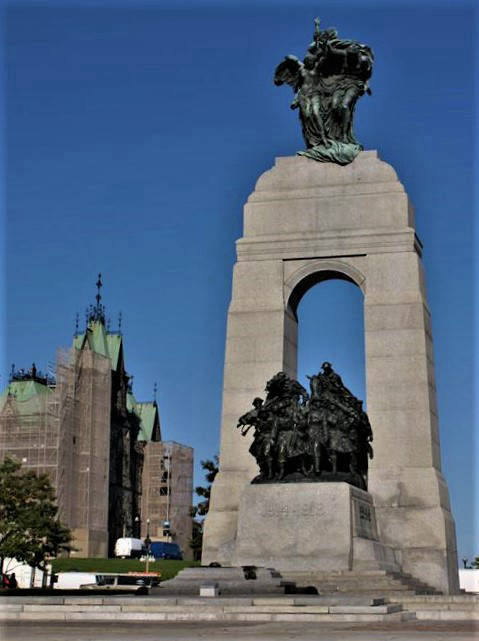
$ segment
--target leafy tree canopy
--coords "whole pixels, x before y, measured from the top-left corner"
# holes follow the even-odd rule
[[[199,486],[195,488],[195,493],[205,499],[199,502],[192,510],[192,516],[204,516],[208,513],[211,489],[211,486],[218,472],[219,458],[216,454],[213,460],[207,460],[201,461],[201,466],[205,472],[206,486]],[[201,556],[203,532],[203,525],[202,521],[193,519],[193,532],[190,544],[195,560],[200,560]]]
[[[71,532],[58,521],[54,490],[47,475],[37,475],[32,471],[23,472],[20,464],[17,460],[7,456],[0,466],[0,570],[3,565],[3,558],[14,557],[20,562],[43,569],[45,564],[45,556],[54,557],[61,551],[69,551],[74,549],[70,544],[72,540]]]
[[[196,509],[196,515],[204,516],[208,513],[211,490],[211,486],[218,472],[219,460],[218,455],[215,455],[213,460],[207,460],[201,461],[201,466],[205,472],[205,479],[208,484],[207,486],[197,486],[195,489],[196,494],[204,498],[205,500],[198,503]]]

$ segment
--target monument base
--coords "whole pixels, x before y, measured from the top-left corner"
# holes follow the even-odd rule
[[[373,501],[369,493],[345,483],[333,483],[283,484],[249,484],[243,491],[239,509],[237,541],[233,565],[242,566],[274,567],[277,571],[322,571],[363,569],[376,570],[399,570],[393,550],[379,542]]]

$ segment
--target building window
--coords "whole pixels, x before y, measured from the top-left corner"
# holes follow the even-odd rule
[[[169,493],[169,488],[167,487],[160,487],[160,496],[167,496]]]
[[[161,481],[162,483],[166,483],[168,480],[168,471],[163,471],[161,477]]]

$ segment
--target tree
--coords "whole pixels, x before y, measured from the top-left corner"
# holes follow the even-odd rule
[[[196,509],[196,515],[204,516],[208,513],[211,490],[211,486],[218,472],[219,459],[218,455],[214,455],[214,460],[207,460],[201,461],[201,466],[206,473],[205,475],[205,479],[208,484],[206,487],[198,486],[195,489],[196,495],[204,497],[205,500],[198,503]]]
[[[201,466],[205,472],[205,479],[208,485],[206,486],[197,486],[195,489],[196,494],[204,498],[204,500],[200,502],[192,509],[192,517],[198,516],[203,517],[208,514],[211,490],[211,486],[218,472],[219,458],[216,454],[213,460],[209,460],[201,461]],[[193,518],[193,523],[192,538],[190,542],[190,547],[193,551],[194,559],[199,561],[201,558],[203,531],[203,520]]]
[[[7,456],[0,466],[0,572],[2,572],[4,558],[12,557],[35,568],[45,569],[45,557],[55,556],[62,551],[70,551],[74,549],[71,545],[72,537],[70,530],[61,524],[57,517],[58,508],[55,503],[55,493],[47,475],[37,475],[32,471],[21,472],[21,464],[15,459]]]
[[[203,524],[200,520],[193,519],[192,526],[192,537],[190,541],[190,547],[193,552],[193,558],[196,562],[201,560],[202,547],[203,531]]]
[[[479,569],[479,556],[477,556],[471,564],[471,567],[474,569]]]

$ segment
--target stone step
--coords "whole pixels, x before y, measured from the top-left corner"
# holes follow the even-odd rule
[[[225,601],[221,599],[199,599],[187,604],[181,598],[175,603],[166,603],[161,599],[149,599],[148,602],[139,603],[134,599],[118,600],[116,604],[106,605],[101,598],[95,603],[81,603],[80,598],[76,604],[52,604],[16,603],[0,604],[0,620],[45,621],[185,621],[255,621],[259,622],[278,621],[340,622],[399,621],[410,619],[415,614],[404,610],[400,604],[382,604],[374,605],[345,603],[339,604],[325,604],[323,599],[318,598],[315,603],[312,599],[302,600],[303,604],[295,603],[295,599],[285,599],[286,603],[277,599],[260,599],[253,603],[245,604],[238,599]]]
[[[217,613],[205,612],[191,613],[183,611],[179,612],[123,612],[108,614],[99,612],[86,615],[82,612],[62,613],[7,613],[1,616],[0,621],[38,622],[42,621],[67,623],[72,622],[130,622],[148,623],[155,622],[183,622],[187,621],[196,622],[255,622],[259,623],[274,622],[345,623],[376,623],[399,622],[415,619],[415,613],[404,611],[387,614],[342,614],[294,613],[242,612]]]
[[[185,607],[194,606],[203,606],[211,602],[223,607],[231,605],[252,606],[274,605],[283,606],[338,605],[371,606],[386,605],[386,599],[374,597],[338,594],[327,596],[286,596],[282,595],[259,597],[220,597],[210,599],[203,597],[184,597],[180,596],[158,597],[137,597],[127,601],[121,597],[78,597],[77,599],[67,598],[44,597],[38,598],[30,596],[26,597],[12,597],[1,602],[3,609],[12,609],[20,612],[21,606],[30,605],[57,605],[80,606],[90,605],[119,606],[131,604],[135,606],[148,608],[152,607],[177,605]]]
[[[289,571],[281,572],[281,576],[314,576],[320,578],[339,578],[374,579],[384,577],[396,579],[410,579],[418,581],[411,574],[397,571],[387,570],[349,570],[327,571]]]
[[[280,573],[271,568],[196,567],[183,569],[174,579],[167,581],[152,589],[150,594],[160,596],[177,596],[198,595],[203,584],[217,584],[220,593],[224,596],[291,594],[317,590],[321,594],[339,594],[377,596],[407,594],[438,594],[435,590],[408,574],[383,570],[315,572],[288,572]]]
[[[227,582],[229,583],[219,582],[220,595],[265,595],[269,594],[276,595],[280,595],[285,593],[285,588],[282,586],[263,585],[259,584],[255,585],[246,585],[243,583]],[[178,596],[184,595],[184,596],[196,594],[199,595],[200,589],[200,585],[194,586],[185,583],[185,585],[178,585],[155,589],[151,591],[152,594],[161,596],[165,595]]]
[[[427,592],[427,585],[426,587],[413,584],[406,584],[399,582],[389,582],[385,581],[377,582],[372,582],[368,584],[361,582],[329,582],[314,582],[313,585],[320,591],[326,591],[330,588],[344,591],[369,591],[373,590],[378,591],[385,590],[389,591],[394,590],[400,591]]]
[[[390,591],[383,591],[382,597],[386,603],[395,602],[403,602],[404,598],[409,598],[417,595],[414,591],[396,591],[392,590]],[[345,598],[361,596],[373,598],[378,597],[379,593],[377,590],[371,590],[369,591],[365,590],[360,593],[356,592],[349,592],[347,591],[323,593],[319,596],[328,597],[339,595],[345,596]]]
[[[293,579],[288,576],[286,581],[291,583],[292,582],[298,584],[298,582],[305,583],[309,580],[315,584],[332,585],[354,585],[377,586],[383,585],[388,586],[399,585],[403,585],[407,586],[412,585],[423,585],[415,582],[407,581],[400,581],[400,580],[387,577],[382,577],[372,580],[366,580],[355,577],[347,578],[320,578],[310,577],[307,579],[301,579],[300,577]]]
[[[78,621],[82,620],[109,621],[144,621],[148,620],[165,621],[209,620],[214,621],[265,621],[368,622],[404,621],[413,618],[432,620],[479,621],[479,595],[418,595],[402,592],[394,598],[343,593],[315,596],[305,595],[207,598],[174,596],[169,597],[107,596],[50,597],[18,596],[4,597],[0,603],[0,620],[47,621]]]
[[[471,594],[459,594],[457,595],[414,595],[401,599],[405,608],[416,611],[418,619],[451,620],[462,620],[479,621],[479,595]]]
[[[439,594],[435,589],[416,579],[409,574],[384,570],[384,571],[321,572],[308,573],[288,572],[283,574],[284,578],[295,583],[297,587],[306,586],[314,586],[321,593],[339,592],[374,593],[382,593],[386,594],[397,593],[430,594]]]
[[[292,590],[295,586],[290,582],[284,581],[279,573],[270,568],[226,567],[197,567],[184,569],[173,579],[162,583],[149,591],[153,595],[199,595],[201,585],[212,584],[217,584],[221,595],[239,595],[284,594],[287,589]]]
[[[475,607],[479,608],[479,594],[467,593],[461,593],[463,594],[445,595],[416,595],[406,598],[407,603],[422,605],[428,605],[432,606],[437,605],[444,607],[450,606],[453,607],[457,606],[462,607]]]
[[[258,606],[266,604],[305,606],[317,604],[324,605],[376,606],[385,605],[387,599],[375,597],[340,594],[337,595],[294,597],[281,596],[281,597],[256,598],[252,599],[252,604]]]
[[[479,613],[479,609],[478,605],[473,603],[465,604],[429,603],[412,603],[408,600],[401,600],[401,601],[405,607],[412,609],[429,610],[438,610],[445,611],[449,610],[453,611],[453,610],[477,612]]]
[[[181,571],[169,582],[185,580],[208,580],[213,579],[220,580],[263,580],[268,581],[270,580],[281,579],[281,574],[272,568],[224,567],[213,567],[202,566],[196,567],[186,568]]]
[[[300,581],[294,582],[297,588],[308,586],[313,586],[317,588],[320,593],[332,591],[344,591],[353,592],[357,590],[358,592],[369,591],[394,590],[403,591],[414,591],[419,588],[414,585],[409,585],[398,582],[390,582],[386,581],[366,583],[365,582],[355,581],[336,582],[318,581],[313,580],[304,582]]]
[[[420,583],[422,582],[409,574],[389,571],[361,572],[355,571],[345,572],[347,571],[335,572],[296,572],[288,571],[280,573],[282,577],[303,577],[308,576],[320,579],[343,580],[367,580],[371,581],[387,579],[392,580],[412,580]]]

